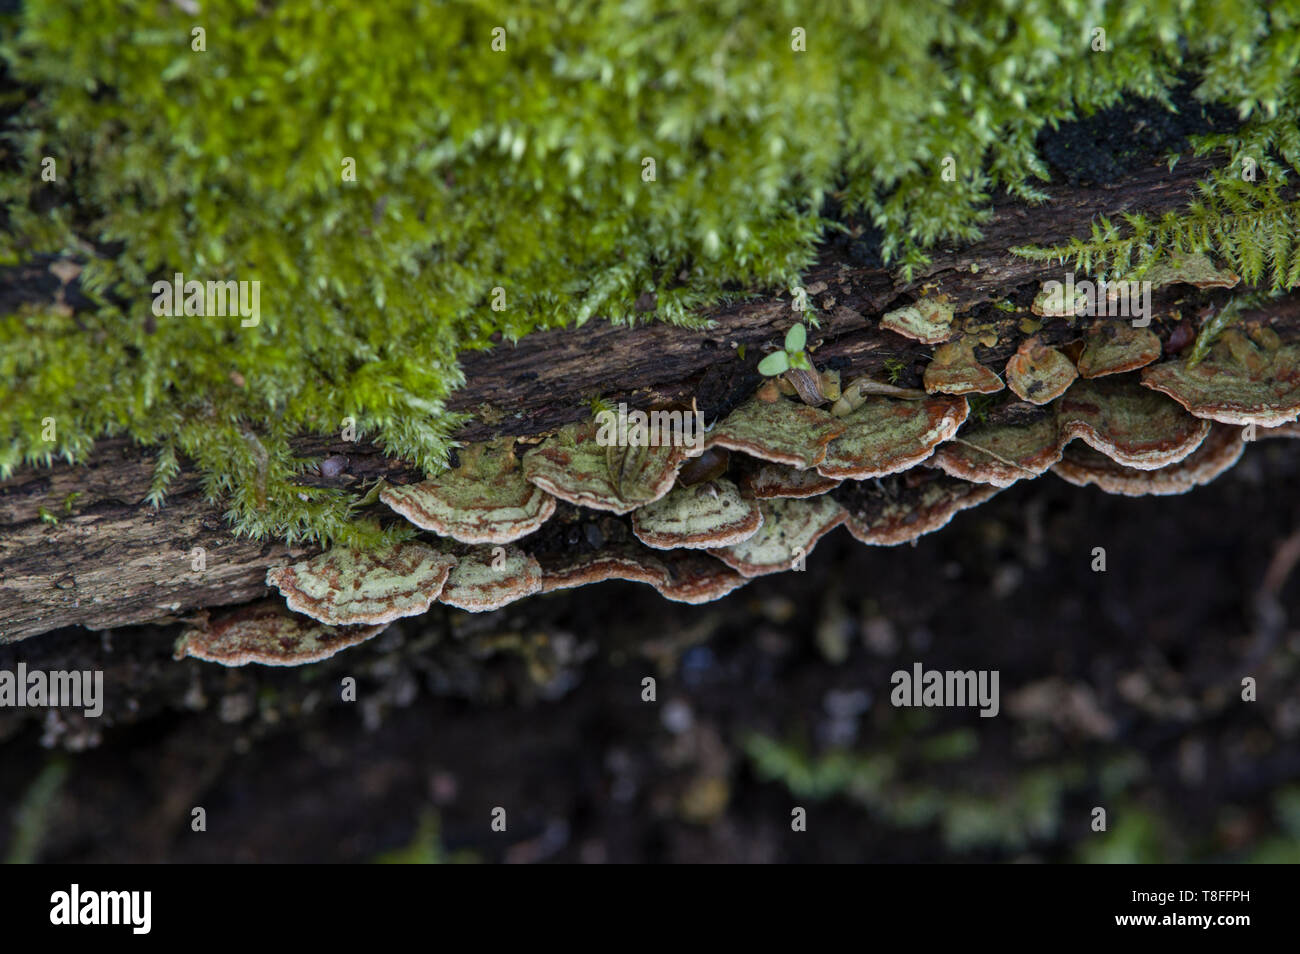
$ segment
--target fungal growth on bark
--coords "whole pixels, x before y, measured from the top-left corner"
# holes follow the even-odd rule
[[[623,514],[663,496],[671,489],[685,456],[684,447],[665,442],[655,445],[633,445],[613,439],[606,443],[601,442],[601,425],[592,420],[562,428],[553,436],[524,454],[523,471],[526,479],[551,495],[574,504]]]
[[[975,337],[963,336],[955,341],[942,345],[936,349],[924,373],[924,387],[927,392],[957,395],[997,393],[1006,387],[1000,378],[976,359],[974,349],[978,342]]]
[[[1237,329],[1229,328],[1202,361],[1194,364],[1189,360],[1168,361],[1145,369],[1142,374],[1142,385],[1168,395],[1196,416],[1229,424],[1253,424],[1270,427],[1294,421],[1300,411],[1300,344],[1281,345],[1275,334],[1263,328],[1253,340]]]
[[[845,514],[837,501],[830,494],[806,499],[772,499],[764,501],[761,506],[763,521],[757,532],[741,543],[728,547],[708,551],[747,578],[787,570],[806,559],[819,539],[844,521]]]
[[[858,408],[840,419],[845,430],[828,445],[825,456],[817,465],[817,472],[828,478],[859,480],[883,476],[913,467],[930,457],[938,445],[952,438],[966,419],[969,407],[965,398],[936,396],[920,400],[897,400],[883,397],[869,398]]]
[[[174,653],[177,659],[189,657],[228,666],[241,666],[251,663],[274,666],[297,666],[320,661],[382,633],[387,624],[369,625],[333,626],[290,612],[278,600],[264,600],[209,619],[205,613],[201,622],[186,629],[177,642]]]
[[[177,863],[169,896],[102,890],[51,894],[51,923],[117,923],[214,909],[211,891],[180,889],[190,863],[942,861],[1016,864],[1300,861],[1300,0],[792,0],[508,2],[473,0],[0,0],[0,861]],[[1136,890],[1120,904],[1062,904],[1044,876],[996,924],[1040,942],[1091,921],[1197,921],[1182,896]],[[429,919],[420,906],[341,904],[297,870],[270,895],[302,943],[352,917],[371,933]],[[1261,910],[1238,890],[1201,895],[1201,918],[1248,926]],[[951,892],[911,895],[915,922],[968,929]],[[246,946],[249,880],[238,876],[216,923]],[[31,912],[13,892],[4,939],[20,954]],[[1007,900],[981,872],[971,884],[999,911]]]
[[[1095,485],[1104,492],[1129,496],[1168,495],[1185,493],[1212,480],[1234,465],[1242,455],[1245,445],[1239,429],[1228,425],[1214,424],[1205,438],[1195,450],[1184,458],[1153,469],[1142,469],[1126,465],[1088,446],[1076,444],[1067,448],[1062,459],[1052,467],[1052,473],[1077,486]]]
[[[1036,405],[1046,404],[1062,395],[1079,374],[1072,361],[1057,349],[1045,345],[1037,335],[1024,341],[1015,355],[1008,361],[1005,371],[1007,385],[1020,399]]]
[[[501,608],[517,600],[542,592],[542,570],[535,558],[515,547],[480,546],[467,553],[458,554],[438,598],[441,603],[471,612],[484,612]]]
[[[330,625],[385,624],[399,618],[424,613],[442,591],[455,560],[420,543],[406,542],[364,551],[353,547],[335,547],[308,560],[267,571],[267,583],[280,591],[290,609]]]
[[[739,451],[769,462],[790,466],[801,470],[813,467],[823,459],[829,442],[844,432],[844,425],[825,411],[790,401],[780,399],[771,402],[752,400],[742,405],[715,426],[707,440],[707,446]]]
[[[1098,320],[1088,334],[1076,368],[1082,378],[1093,378],[1133,371],[1155,362],[1161,357],[1162,345],[1158,336],[1148,328],[1136,328],[1125,322]]]
[[[1001,489],[993,484],[978,484],[947,477],[936,471],[925,469],[929,472],[909,474],[877,484],[858,484],[836,495],[846,512],[845,526],[850,534],[861,543],[879,546],[893,546],[914,541],[920,536],[940,530],[960,511],[976,506],[992,498]]]
[[[525,478],[515,453],[512,438],[473,446],[460,454],[460,466],[417,484],[384,488],[379,499],[415,526],[464,543],[508,543],[533,532],[552,515],[556,499]]]
[[[942,343],[953,336],[954,311],[948,303],[936,300],[924,299],[912,305],[886,313],[881,319],[881,327],[917,341],[930,345]]]
[[[725,547],[742,542],[754,534],[762,524],[762,515],[757,501],[744,499],[735,484],[722,478],[706,483],[677,488],[659,500],[639,508],[632,515],[634,532],[641,541],[656,549]]]

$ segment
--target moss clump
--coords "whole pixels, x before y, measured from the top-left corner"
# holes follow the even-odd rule
[[[443,403],[461,381],[458,352],[598,315],[689,323],[724,292],[790,284],[811,260],[828,200],[875,223],[887,257],[912,268],[936,240],[974,237],[995,186],[1030,199],[1047,169],[1034,148],[1043,127],[1141,96],[1165,102],[1184,74],[1200,76],[1197,97],[1236,108],[1244,123],[1219,142],[1234,154],[1257,153],[1265,174],[1300,165],[1297,17],[1291,6],[1183,1],[1145,10],[1119,3],[857,2],[827,6],[730,0],[679,14],[669,2],[319,4],[313,0],[231,0],[188,15],[181,4],[88,0],[28,4],[0,21],[0,115],[11,114],[0,149],[0,264],[52,253],[75,258],[94,308],[29,310],[0,317],[0,476],[22,463],[82,458],[98,435],[124,432],[161,449],[153,501],[160,501],[180,453],[195,459],[241,533],[354,542],[374,536],[352,520],[353,499],[340,491],[298,486],[295,477],[311,464],[290,451],[291,435],[347,427],[431,471],[444,465],[457,419]],[[154,315],[152,284],[179,271],[192,281],[260,281],[260,321]]]

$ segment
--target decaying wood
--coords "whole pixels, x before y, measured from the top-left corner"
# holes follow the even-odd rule
[[[155,453],[121,439],[100,441],[87,465],[24,469],[0,485],[0,643],[71,625],[100,629],[157,619],[174,619],[204,608],[241,603],[265,594],[265,568],[307,551],[233,537],[220,505],[206,502],[194,470],[186,466],[158,511],[145,504]],[[469,442],[497,433],[540,434],[586,415],[593,396],[637,406],[694,399],[709,420],[727,412],[758,383],[754,356],[777,345],[794,314],[787,296],[761,298],[716,309],[710,331],[686,330],[655,323],[629,330],[594,321],[581,328],[547,332],[462,359],[468,382],[449,404],[476,417],[459,436]],[[829,252],[804,278],[821,323],[810,337],[818,364],[833,364],[849,375],[877,370],[889,358],[918,358],[922,346],[877,327],[878,315],[922,295],[946,295],[959,312],[1010,296],[1031,294],[1036,283],[1061,274],[1061,267],[1028,262],[1007,251],[1016,244],[1052,244],[1086,231],[1094,215],[1163,211],[1184,204],[1196,180],[1213,167],[1209,159],[1180,162],[1172,175],[1161,165],[1104,189],[1059,190],[1048,204],[1034,208],[1010,201],[998,203],[983,240],[968,247],[936,251],[934,265],[908,285],[886,269],[857,267]],[[373,445],[309,437],[298,442],[303,455],[343,454],[349,462],[341,476],[310,481],[321,485],[358,487],[380,476],[399,483],[419,478],[407,464],[387,458]],[[59,281],[30,267],[0,275],[0,305],[54,295]],[[1004,362],[1025,335],[1018,327],[1027,310],[989,311],[999,337],[989,362]],[[1270,306],[1275,321],[1300,326],[1300,293]],[[85,300],[70,292],[67,304],[81,308]],[[195,570],[196,547],[203,550],[203,569]]]

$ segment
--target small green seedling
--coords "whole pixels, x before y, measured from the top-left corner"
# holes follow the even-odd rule
[[[784,350],[767,355],[758,365],[758,369],[763,375],[772,377],[780,375],[793,368],[812,370],[811,362],[804,349],[806,344],[806,328],[801,324],[796,324],[789,329],[785,337]]]
[[[55,527],[59,522],[59,518],[44,506],[38,506],[38,515],[41,521]]]
[[[888,380],[890,384],[897,384],[906,366],[905,361],[895,358],[886,360],[883,366]]]

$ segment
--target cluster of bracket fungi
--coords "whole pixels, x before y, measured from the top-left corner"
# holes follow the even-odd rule
[[[820,538],[841,524],[862,543],[889,546],[916,540],[1012,484],[1050,472],[1071,483],[1127,495],[1183,493],[1220,475],[1240,458],[1246,436],[1300,436],[1300,343],[1283,344],[1265,324],[1226,330],[1201,362],[1165,356],[1159,336],[1124,319],[1096,318],[1079,341],[1053,348],[1034,335],[1024,342],[998,375],[975,359],[974,348],[988,342],[978,329],[958,328],[947,305],[925,301],[884,315],[881,326],[936,347],[919,389],[908,390],[863,378],[840,387],[764,388],[711,427],[698,450],[680,446],[603,446],[593,420],[570,425],[536,443],[507,438],[462,449],[458,466],[420,483],[383,489],[382,502],[431,537],[369,552],[338,546],[302,562],[269,570],[266,581],[285,597],[256,604],[190,628],[178,642],[177,653],[229,665],[293,665],[315,661],[376,635],[395,619],[424,613],[435,601],[472,612],[492,610],[532,595],[616,578],[646,583],[670,600],[697,604],[721,598],[756,577],[786,570],[807,558]],[[1004,391],[1011,391],[978,414],[971,414],[970,396]],[[1211,269],[1200,281],[1230,283]]]

